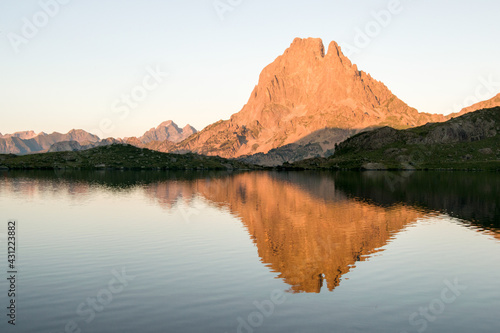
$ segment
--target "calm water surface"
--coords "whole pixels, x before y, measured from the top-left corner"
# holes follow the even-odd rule
[[[37,172],[27,173],[0,172],[1,271],[7,277],[7,221],[17,220],[17,315],[15,328],[7,324],[8,282],[5,277],[0,281],[1,332],[313,332],[499,332],[500,326],[500,175],[493,173],[299,173],[259,172],[231,174],[120,172],[72,173]]]

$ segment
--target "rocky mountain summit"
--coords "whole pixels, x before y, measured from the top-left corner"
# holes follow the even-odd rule
[[[197,133],[197,130],[195,128],[188,124],[182,129],[177,126],[178,125],[171,120],[169,120],[162,123],[158,126],[156,128],[152,128],[148,131],[142,136],[138,138],[141,143],[147,144],[153,141],[169,141],[177,143],[187,138],[193,134]]]
[[[399,99],[383,84],[357,68],[343,54],[337,43],[332,42],[326,52],[322,40],[313,38],[303,39],[297,38],[286,51],[262,71],[258,84],[254,89],[246,105],[228,120],[216,122],[175,146],[174,150],[186,150],[208,155],[217,155],[225,157],[235,157],[260,153],[266,153],[274,149],[301,141],[300,145],[316,143],[320,146],[322,155],[353,133],[374,127],[389,126],[397,128],[404,128],[422,125],[428,122],[445,121],[445,116],[420,113]],[[309,136],[311,140],[304,142],[304,138]]]

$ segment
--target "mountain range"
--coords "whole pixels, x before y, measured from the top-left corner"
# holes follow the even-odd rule
[[[55,132],[51,134],[47,134],[43,132],[37,134],[33,131],[25,131],[2,135],[0,132],[0,153],[7,154],[18,154],[20,155],[33,153],[69,151],[78,151],[118,143],[130,143],[137,146],[144,147],[149,144],[150,145],[158,144],[158,142],[168,141],[173,143],[180,142],[198,131],[188,124],[182,129],[177,126],[173,121],[169,120],[162,123],[160,125],[145,132],[143,136],[120,139],[110,138],[102,139],[83,130],[72,130],[65,134]]]
[[[63,134],[56,132],[49,134],[42,132],[36,135],[33,131],[19,132],[0,136],[0,153],[25,154],[36,152],[48,151],[51,147],[53,145],[60,142],[71,141],[77,142],[83,145],[91,145],[100,141],[99,137],[80,129],[74,129],[65,134]]]
[[[240,111],[232,115],[230,119],[217,121],[198,132],[190,125],[180,128],[172,121],[167,121],[137,137],[101,140],[96,136],[81,130],[73,130],[66,134],[54,133],[50,134],[42,133],[36,135],[33,131],[19,132],[0,136],[0,153],[26,154],[36,152],[89,149],[98,145],[117,143],[126,143],[163,152],[180,153],[192,152],[204,155],[236,158],[249,163],[274,166],[314,157],[327,157],[333,154],[337,144],[358,133],[386,126],[396,129],[414,128],[429,123],[442,122],[482,108],[500,106],[500,94],[491,99],[466,108],[457,113],[448,115],[421,113],[409,106],[392,93],[384,84],[362,71],[345,56],[336,42],[331,42],[327,51],[321,39],[311,38],[304,39],[296,38],[287,50],[264,69],[247,102]]]

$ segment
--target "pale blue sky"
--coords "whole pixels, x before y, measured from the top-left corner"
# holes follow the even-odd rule
[[[99,134],[100,123],[105,119],[105,136],[136,136],[166,120],[173,119],[180,127],[188,123],[199,129],[220,119],[227,119],[246,103],[262,69],[284,51],[296,37],[321,37],[326,46],[334,39],[342,46],[362,46],[349,55],[358,67],[384,83],[401,99],[422,112],[449,113],[478,98],[488,98],[500,92],[500,25],[498,21],[500,2],[493,0],[466,1],[458,0],[402,0],[383,28],[375,20],[372,13],[387,10],[392,0],[299,1],[287,0],[220,0],[223,4],[234,3],[232,11],[224,12],[221,19],[214,7],[214,0],[100,0],[64,0],[52,18],[42,12],[41,3],[53,3],[57,0],[1,0],[0,5],[0,87],[1,133],[25,130],[66,132],[72,128],[80,128]],[[149,91],[135,107],[116,108],[121,95],[144,91],[141,87],[150,68],[170,73],[160,83],[147,79]],[[356,42],[357,32],[372,28],[369,46]],[[39,24],[38,32],[26,35],[26,21]],[[17,41],[17,54],[11,40]],[[491,83],[485,87],[484,80]]]

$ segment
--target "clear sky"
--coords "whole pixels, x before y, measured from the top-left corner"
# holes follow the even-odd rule
[[[137,136],[166,120],[174,120],[180,127],[188,123],[199,129],[239,111],[247,101],[262,69],[285,51],[295,37],[322,37],[326,47],[332,40],[337,41],[357,66],[384,83],[402,100],[421,111],[447,114],[475,101],[491,97],[500,91],[500,26],[498,19],[500,4],[498,0],[465,1],[461,0],[344,0],[340,1],[250,0],[22,0],[1,0],[0,5],[0,133],[25,130],[66,132],[73,128],[80,128],[107,137]]]

